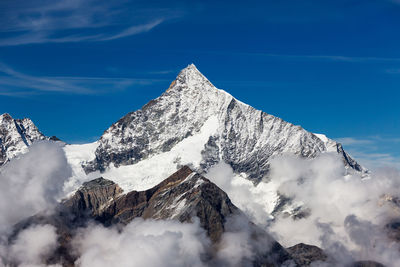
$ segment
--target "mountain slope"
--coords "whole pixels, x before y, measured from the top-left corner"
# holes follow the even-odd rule
[[[237,100],[224,91],[216,88],[192,64],[180,72],[175,81],[171,83],[169,89],[156,99],[151,101],[140,110],[128,114],[112,125],[100,138],[93,160],[85,164],[85,171],[88,173],[96,170],[105,171],[123,166],[136,166],[141,169],[146,168],[144,160],[157,161],[158,170],[149,170],[148,177],[157,182],[167,173],[185,164],[190,166],[200,172],[205,172],[212,166],[221,161],[228,163],[236,173],[240,173],[257,184],[262,178],[268,178],[270,159],[278,155],[289,154],[312,158],[324,152],[334,152],[340,154],[346,167],[350,170],[366,172],[364,168],[355,161],[345,152],[340,144],[321,135],[316,135],[274,116],[255,109]],[[131,176],[132,181],[136,178]]]
[[[5,113],[5,114],[0,115],[0,166],[20,154],[27,152],[29,146],[35,141],[47,139],[38,129],[31,120],[27,118],[21,119],[13,119],[9,114]]]

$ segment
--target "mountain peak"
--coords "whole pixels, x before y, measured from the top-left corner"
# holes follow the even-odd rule
[[[0,119],[1,121],[6,120],[12,120],[13,119],[10,114],[6,113],[4,113],[0,115]]]
[[[202,75],[201,73],[196,66],[192,63],[188,65],[188,66],[181,70],[181,74],[183,72],[192,72]]]
[[[188,85],[186,86],[192,89],[202,89],[202,87],[206,84],[212,87],[214,87],[210,81],[198,70],[196,66],[192,63],[193,64],[190,64],[185,68],[181,70],[176,79],[171,85],[170,88],[176,84],[177,85]]]

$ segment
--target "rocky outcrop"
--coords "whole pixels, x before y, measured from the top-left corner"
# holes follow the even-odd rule
[[[320,262],[324,262],[326,261],[328,257],[327,256],[323,250],[316,246],[304,244],[305,243],[301,243],[288,248],[287,249],[287,250],[290,254],[297,262],[300,266],[308,266],[312,264],[313,263]]]
[[[100,215],[107,206],[120,195],[123,191],[118,185],[111,181],[101,177],[88,182],[84,183],[76,192],[72,197],[66,200],[62,203],[62,207],[72,213],[80,216],[81,217],[87,216],[94,217]]]
[[[374,261],[356,261],[346,264],[338,262],[335,258],[335,255],[328,256],[322,249],[316,246],[304,244],[305,243],[301,243],[288,248],[287,250],[292,258],[297,262],[297,266],[333,266],[337,267],[341,266],[350,267],[385,267],[382,264]]]

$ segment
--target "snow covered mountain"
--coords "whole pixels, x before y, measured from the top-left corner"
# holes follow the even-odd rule
[[[263,178],[268,178],[270,166],[270,161],[273,157],[285,154],[297,155],[303,157],[313,158],[322,153],[333,151],[341,155],[346,167],[350,170],[365,172],[367,171],[345,152],[340,144],[327,138],[323,135],[314,134],[274,116],[253,108],[239,101],[225,91],[218,89],[191,64],[180,72],[166,92],[156,99],[151,101],[139,110],[128,114],[115,123],[103,134],[98,142],[94,159],[85,164],[84,169],[88,173],[98,170],[102,172],[112,169],[122,169],[116,175],[125,175],[124,166],[133,166],[129,170],[132,180],[136,179],[135,172],[141,176],[141,186],[150,186],[181,166],[186,164],[203,174],[212,166],[222,161],[230,165],[234,171],[257,183]],[[154,180],[153,184],[144,184],[143,176]]]
[[[31,120],[27,118],[21,119],[13,119],[9,114],[5,113],[5,114],[0,115],[0,166],[2,165],[11,159],[19,155],[28,151],[28,147],[34,142],[40,140],[49,139],[41,133]]]

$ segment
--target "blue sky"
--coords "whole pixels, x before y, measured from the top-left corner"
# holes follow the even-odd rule
[[[169,1],[141,1],[39,0],[35,1],[2,0],[0,6],[0,113],[8,112],[14,117],[30,117],[46,135],[55,135],[70,143],[95,141],[111,124],[128,112],[135,110],[162,93],[181,69],[193,62],[217,87],[227,91],[242,101],[314,132],[324,133],[329,137],[340,140],[348,151],[367,165],[373,167],[385,164],[400,166],[400,33],[400,0],[324,1]]]

